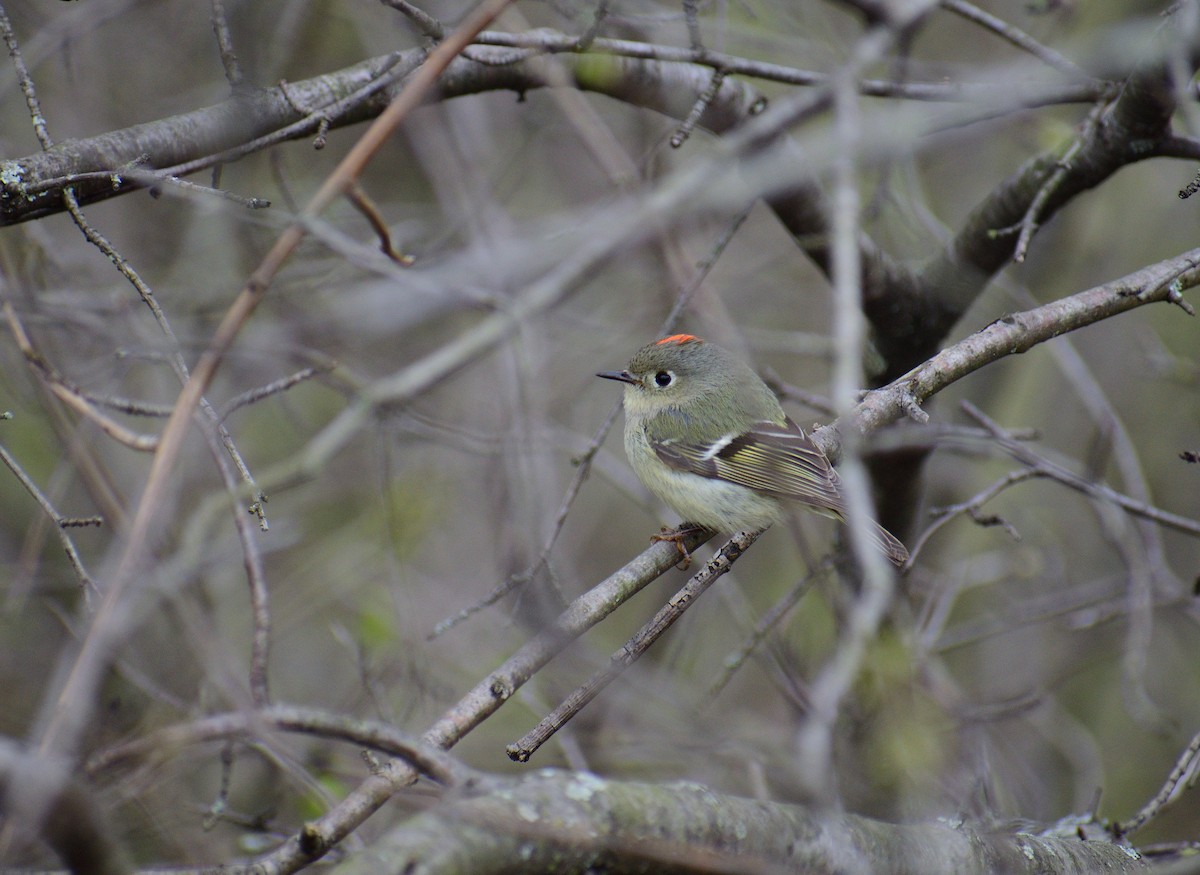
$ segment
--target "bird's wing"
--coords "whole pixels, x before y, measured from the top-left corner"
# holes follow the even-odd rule
[[[757,423],[743,433],[726,435],[711,443],[688,443],[678,439],[649,440],[660,461],[674,469],[738,484],[765,493],[805,503],[815,508],[841,516],[844,506],[837,475],[828,460],[798,425],[788,418],[783,425],[767,421]]]

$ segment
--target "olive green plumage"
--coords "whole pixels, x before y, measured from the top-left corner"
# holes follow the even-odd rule
[[[598,374],[625,383],[625,448],[638,479],[687,521],[722,532],[764,528],[784,516],[787,501],[797,502],[818,513],[844,521],[845,505],[838,476],[825,456],[784,411],[774,394],[749,366],[722,348],[689,335],[673,335],[645,346],[634,355],[625,371]],[[872,538],[897,566],[907,560],[907,551],[895,537],[876,524]]]

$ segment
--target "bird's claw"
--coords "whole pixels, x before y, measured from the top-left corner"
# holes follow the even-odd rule
[[[669,542],[673,543],[681,555],[681,560],[675,565],[685,571],[690,565],[692,557],[690,552],[683,542],[689,536],[703,530],[702,527],[690,524],[683,524],[677,528],[673,529],[664,526],[659,533],[651,536],[651,542]]]

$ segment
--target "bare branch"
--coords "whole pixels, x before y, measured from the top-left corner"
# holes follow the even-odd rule
[[[728,541],[707,564],[698,572],[624,645],[611,655],[608,665],[597,672],[571,694],[553,711],[541,720],[534,729],[506,748],[507,755],[514,761],[525,762],[551,737],[600,693],[670,628],[707,588],[729,571],[733,564],[758,537],[761,532],[740,532]]]
[[[1071,61],[1055,51],[1039,43],[1028,34],[1016,27],[963,0],[942,0],[941,6],[987,29],[1051,67],[1070,76],[1089,81],[1088,74]]]

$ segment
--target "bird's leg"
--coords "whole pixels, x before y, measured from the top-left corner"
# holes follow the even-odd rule
[[[658,534],[651,536],[651,542],[661,542],[668,541],[673,543],[681,555],[681,560],[676,566],[686,570],[691,564],[691,554],[683,543],[686,538],[694,534],[706,531],[705,527],[692,523],[685,522],[673,529],[664,526]]]

